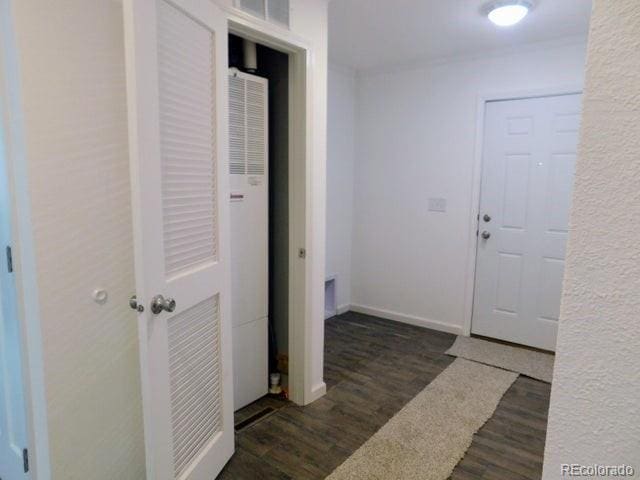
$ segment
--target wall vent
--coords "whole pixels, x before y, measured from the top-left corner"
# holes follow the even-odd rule
[[[246,174],[246,120],[245,105],[246,101],[245,86],[245,80],[235,75],[230,75],[229,82],[230,104],[229,103],[230,152],[230,174]]]
[[[290,0],[236,0],[236,6],[242,10],[252,15],[273,23],[289,27],[290,23]]]
[[[265,175],[265,171],[268,152],[267,126],[268,120],[267,112],[268,104],[268,84],[266,79],[231,69],[229,75],[229,89],[230,97],[229,102],[230,174],[239,175]]]

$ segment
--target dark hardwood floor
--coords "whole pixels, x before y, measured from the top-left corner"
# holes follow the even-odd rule
[[[452,335],[350,312],[327,320],[325,332],[325,380],[328,392],[324,397],[305,408],[266,397],[236,413],[236,423],[268,406],[276,411],[236,435],[236,453],[218,478],[226,480],[293,479],[297,480],[323,479],[328,475],[450,364],[455,360],[444,353],[456,338]],[[475,436],[472,445],[451,476],[451,480],[481,479],[486,480],[538,480],[541,475],[550,385],[521,376],[506,393],[493,416]]]

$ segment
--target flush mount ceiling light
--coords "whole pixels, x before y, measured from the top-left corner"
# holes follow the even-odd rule
[[[499,26],[504,27],[512,26],[520,22],[529,12],[532,7],[532,2],[525,0],[515,0],[511,1],[501,1],[492,3],[487,6],[487,15],[490,21]]]

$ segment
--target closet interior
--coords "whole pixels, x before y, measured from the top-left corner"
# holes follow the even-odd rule
[[[231,259],[234,379],[234,406],[237,410],[268,394],[286,396],[289,350],[289,58],[287,54],[232,34],[229,37],[229,112]]]

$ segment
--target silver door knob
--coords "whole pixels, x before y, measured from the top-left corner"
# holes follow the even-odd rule
[[[484,240],[489,239],[491,237],[491,233],[487,231],[483,231],[481,235]]]
[[[129,306],[133,309],[140,313],[144,312],[144,306],[138,303],[136,294],[134,295],[130,298],[129,302]]]
[[[176,307],[176,303],[174,299],[170,298],[166,298],[161,295],[156,295],[151,302],[151,310],[153,314],[157,315],[165,311],[170,313],[174,311]]]

